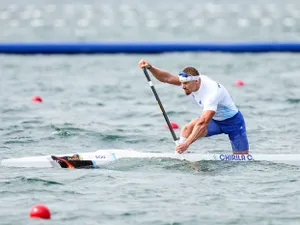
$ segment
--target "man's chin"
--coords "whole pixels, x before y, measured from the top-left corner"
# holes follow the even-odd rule
[[[185,91],[186,96],[187,95],[190,95],[192,93],[188,91]]]

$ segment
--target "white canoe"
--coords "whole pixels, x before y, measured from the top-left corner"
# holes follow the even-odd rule
[[[205,154],[187,153],[183,154],[171,153],[150,153],[140,152],[129,149],[104,149],[94,152],[61,154],[57,155],[37,156],[18,158],[5,159],[1,161],[1,165],[7,167],[28,167],[45,168],[49,167],[68,168],[95,168],[113,161],[123,158],[168,158],[181,160],[185,160],[193,162],[200,161],[234,161],[236,162],[245,161],[249,162],[254,161],[267,161],[277,163],[282,163],[294,165],[300,165],[300,155],[290,154],[250,154],[244,155],[222,154]]]

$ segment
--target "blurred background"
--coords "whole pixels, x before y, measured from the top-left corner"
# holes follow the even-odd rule
[[[104,0],[100,2],[95,0],[85,1],[61,1],[57,0],[49,1],[30,1],[15,0],[11,1],[3,1],[0,10],[0,29],[3,31],[0,40],[5,41],[18,40],[31,41],[62,40],[68,41],[73,40],[91,41],[106,40],[167,40],[223,41],[260,40],[264,41],[277,40],[285,41],[298,39],[299,33],[300,2],[295,0],[280,1],[262,0],[247,1],[229,0],[223,1],[185,0],[184,2],[167,0],[163,1],[155,0],[140,1],[136,0],[127,1],[117,0]]]

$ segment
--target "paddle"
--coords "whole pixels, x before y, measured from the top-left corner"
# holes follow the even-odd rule
[[[174,131],[167,115],[161,102],[157,93],[148,73],[147,68],[143,68],[144,73],[150,86],[153,93],[156,99],[166,121],[173,138],[174,142],[177,144],[178,139]]]

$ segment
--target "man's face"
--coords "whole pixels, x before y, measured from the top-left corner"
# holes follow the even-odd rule
[[[188,95],[195,91],[196,89],[196,85],[197,81],[189,81],[187,82],[182,82],[181,84],[182,88],[185,92],[186,95]]]

